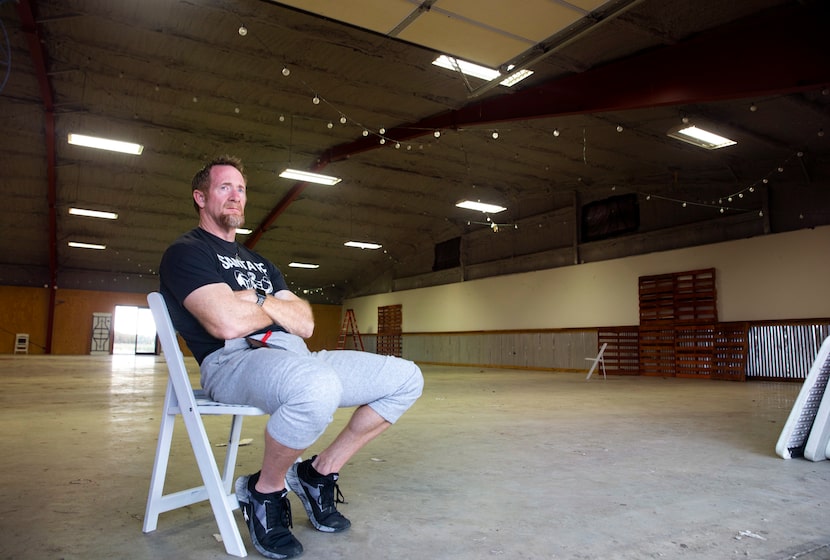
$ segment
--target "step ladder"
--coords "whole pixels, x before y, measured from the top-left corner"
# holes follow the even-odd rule
[[[341,350],[345,349],[346,339],[348,335],[351,335],[354,349],[357,350],[364,351],[364,348],[361,336],[357,326],[355,315],[353,309],[348,309],[345,314],[339,335],[336,349]]]

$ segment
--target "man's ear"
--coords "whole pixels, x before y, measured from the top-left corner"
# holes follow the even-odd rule
[[[199,208],[204,208],[205,204],[205,196],[203,192],[197,189],[193,191],[193,197],[195,202]]]

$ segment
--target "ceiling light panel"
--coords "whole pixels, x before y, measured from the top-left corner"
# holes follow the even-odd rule
[[[72,215],[105,219],[114,220],[118,218],[118,214],[113,212],[101,211],[78,208],[72,208],[69,209],[68,213]]]
[[[288,266],[292,268],[311,269],[315,269],[319,268],[319,264],[306,263],[300,262],[291,262]]]
[[[279,177],[330,186],[340,183],[341,179],[336,177],[299,170],[291,169],[289,168],[280,173]]]
[[[83,135],[74,133],[68,134],[68,143],[74,145],[124,153],[132,155],[141,155],[143,151],[144,146],[136,143],[120,141],[106,138]]]
[[[80,242],[71,241],[67,243],[69,247],[78,248],[89,249],[102,250],[107,249],[105,245]]]
[[[349,241],[343,244],[348,247],[373,250],[379,249],[383,246],[380,244],[368,242],[353,241]]]
[[[506,208],[499,205],[484,203],[479,201],[463,200],[456,204],[457,207],[466,209],[479,211],[485,213],[494,214],[506,210]]]
[[[702,128],[692,125],[684,125],[673,128],[666,134],[670,137],[705,149],[718,149],[737,144],[737,142]]]

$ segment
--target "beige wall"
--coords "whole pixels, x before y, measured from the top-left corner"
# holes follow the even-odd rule
[[[377,333],[377,306],[403,304],[403,332],[439,332],[636,325],[639,321],[638,298],[638,278],[643,276],[710,268],[716,269],[720,321],[762,320],[830,317],[830,226],[818,228],[587,264],[352,299],[345,302],[342,309],[354,308],[360,332]]]

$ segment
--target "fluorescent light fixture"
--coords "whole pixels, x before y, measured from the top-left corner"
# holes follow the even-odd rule
[[[243,228],[236,228],[236,233],[242,235],[247,235],[253,232],[251,229]]]
[[[351,241],[347,241],[344,245],[349,247],[353,247],[363,249],[369,249],[373,250],[381,248],[383,246],[380,244],[368,242]]]
[[[103,250],[107,247],[104,245],[87,243],[70,241],[68,242],[68,246],[76,248]]]
[[[68,143],[75,145],[100,149],[125,153],[133,155],[140,155],[143,151],[143,145],[109,139],[70,133],[68,136]]]
[[[500,84],[506,87],[510,87],[532,75],[535,72],[525,69],[523,69],[511,74],[505,79],[500,82]]]
[[[334,185],[340,182],[341,178],[320,174],[292,169],[289,168],[283,171],[279,176],[283,178],[299,180],[299,181],[308,182],[330,186]]]
[[[91,210],[87,209],[75,208],[74,207],[69,209],[68,213],[72,215],[114,220],[118,218],[118,214],[112,212]]]
[[[454,71],[460,70],[464,74],[488,81],[492,81],[502,75],[498,70],[489,68],[445,55],[439,55],[431,64]],[[524,69],[510,75],[504,80],[500,82],[503,86],[510,87],[533,74],[533,72],[529,70]]]
[[[306,263],[298,262],[292,262],[287,266],[294,268],[311,269],[315,269],[319,268],[319,264]]]
[[[484,213],[493,214],[506,210],[506,208],[498,205],[484,203],[477,201],[464,200],[457,203],[456,206],[461,208],[480,211]]]
[[[672,129],[666,134],[670,137],[707,149],[717,149],[737,144],[736,142],[730,139],[698,127],[693,125],[683,125]]]

